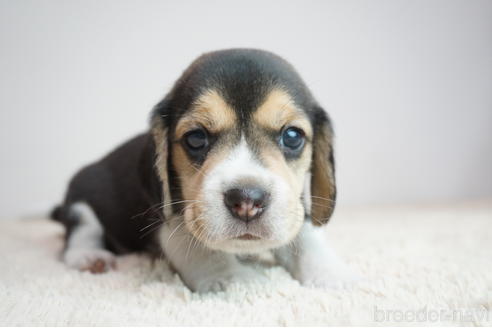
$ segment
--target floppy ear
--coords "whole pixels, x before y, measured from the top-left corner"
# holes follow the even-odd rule
[[[165,216],[169,218],[172,214],[172,210],[170,205],[171,201],[171,196],[169,184],[168,163],[169,146],[168,137],[168,128],[165,122],[167,115],[165,112],[167,101],[163,100],[155,107],[151,115],[151,133],[153,137],[155,146],[155,154],[156,154],[154,166],[162,186],[162,195],[163,207]]]
[[[333,212],[335,206],[336,198],[335,170],[332,144],[333,132],[329,118],[325,111],[320,107],[316,107],[315,110],[313,148],[311,174],[311,218],[314,225],[322,225],[328,222]]]

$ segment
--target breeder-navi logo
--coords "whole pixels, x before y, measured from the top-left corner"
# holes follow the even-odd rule
[[[451,321],[456,322],[469,322],[480,323],[489,322],[492,317],[491,313],[484,309],[428,309],[427,306],[417,310],[406,310],[384,309],[379,309],[374,305],[373,320],[378,323],[385,322],[393,322],[397,323],[402,322],[410,323],[413,322],[447,322]]]

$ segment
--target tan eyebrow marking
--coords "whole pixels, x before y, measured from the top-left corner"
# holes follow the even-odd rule
[[[209,90],[201,95],[192,105],[191,111],[183,116],[178,123],[176,129],[176,137],[179,139],[189,130],[202,126],[212,133],[214,133],[228,129],[234,126],[236,122],[236,116],[233,110],[219,94],[216,90]]]
[[[267,129],[278,131],[284,126],[289,125],[298,127],[304,130],[308,138],[312,138],[312,129],[311,124],[304,112],[296,106],[293,100],[287,92],[279,89],[275,89],[269,93],[266,99],[253,115],[253,119],[261,126]]]

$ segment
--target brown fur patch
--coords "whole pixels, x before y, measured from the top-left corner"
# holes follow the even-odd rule
[[[287,162],[283,154],[276,144],[267,142],[267,136],[258,131],[253,133],[260,144],[260,155],[263,161],[270,171],[274,172],[279,175],[287,182],[291,189],[289,205],[289,212],[297,214],[292,216],[303,218],[304,209],[299,201],[299,198],[303,191],[306,174],[309,170],[312,158],[312,141],[313,130],[310,122],[304,111],[298,108],[290,96],[285,91],[278,89],[274,89],[266,98],[266,99],[253,115],[253,121],[261,128],[258,130],[267,130],[279,133],[286,127],[296,127],[302,129],[306,136],[306,143],[300,157],[296,159]],[[297,231],[296,225],[300,224],[303,220],[292,222],[293,227],[292,231]]]
[[[332,131],[325,125],[314,139],[313,144],[313,159],[312,168],[311,191],[311,214],[314,225],[322,225],[328,221],[334,209],[335,203],[336,191],[334,171],[332,164],[329,159],[332,152]]]
[[[192,216],[185,216],[185,221],[186,225],[193,235],[199,239],[205,238],[208,232],[206,222],[206,220],[201,218],[203,211],[203,203],[200,201],[203,199],[202,188],[204,179],[215,166],[225,158],[230,151],[228,147],[221,147],[220,149],[211,151],[208,155],[206,160],[200,168],[196,167],[188,158],[184,150],[181,146],[177,145],[173,148],[173,165],[177,171],[180,180],[184,203],[184,207],[191,209]]]
[[[285,125],[294,126],[300,128],[305,132],[308,139],[312,138],[312,127],[305,113],[300,109],[296,107],[291,97],[284,90],[276,89],[269,93],[262,105],[257,109],[253,116],[253,118],[260,126],[269,130],[280,131]]]
[[[203,210],[200,202],[193,203],[193,201],[202,199],[201,192],[204,178],[212,168],[216,166],[228,153],[228,147],[220,147],[220,149],[213,150],[207,155],[207,159],[201,167],[196,167],[189,159],[184,150],[177,142],[173,148],[173,165],[178,172],[179,177],[184,200],[191,203],[185,203],[185,209],[188,205],[193,214],[190,222],[186,222],[188,227],[196,237],[205,232],[206,228],[205,223],[200,218]],[[177,124],[175,135],[175,140],[179,140],[188,131],[201,127],[205,128],[211,133],[216,133],[231,129],[236,123],[236,116],[234,112],[216,90],[208,90],[194,102],[190,111]]]
[[[262,147],[262,152],[271,170],[282,174],[294,190],[298,191],[301,182],[312,161],[311,202],[311,215],[314,224],[319,225],[326,223],[329,219],[334,209],[336,192],[334,172],[329,158],[332,152],[332,134],[330,128],[326,126],[313,138],[313,132],[312,127],[304,112],[296,107],[291,97],[283,90],[276,89],[270,93],[263,104],[258,108],[253,117],[257,124],[263,128],[279,132],[284,126],[294,126],[302,129],[306,134],[307,141],[312,140],[312,148],[310,142],[306,143],[305,149],[300,158],[287,164],[280,153],[275,155],[276,150],[266,147]],[[290,166],[290,170],[285,169]]]
[[[202,126],[210,132],[215,133],[233,127],[236,121],[236,116],[234,112],[216,90],[210,90],[206,92],[195,101],[192,106],[191,112],[184,116],[178,123],[176,129],[176,138],[179,139],[188,131]]]
[[[306,143],[305,147],[301,156],[297,159],[293,161],[287,162],[284,157],[281,151],[275,146],[264,145],[261,147],[260,156],[266,167],[272,172],[279,175],[290,187],[289,193],[288,212],[288,218],[300,218],[294,220],[290,219],[285,222],[290,225],[289,230],[293,233],[297,232],[304,219],[304,208],[299,200],[300,196],[303,191],[306,173],[308,172],[311,164],[312,148],[310,143]]]
[[[286,182],[290,185],[294,194],[301,194],[303,187],[305,174],[309,169],[311,162],[311,145],[307,142],[301,156],[297,159],[293,161],[287,162],[279,149],[267,146],[261,148],[260,155],[266,166],[270,170],[283,177]]]
[[[157,169],[159,177],[162,183],[162,192],[164,196],[164,212],[166,217],[170,217],[172,213],[171,208],[169,204],[171,198],[167,196],[170,195],[168,180],[167,167],[168,146],[167,139],[167,129],[164,129],[161,119],[158,117],[154,117],[152,121],[152,125],[151,130],[154,140],[156,147],[156,161],[155,166]]]
[[[311,146],[307,144],[302,155],[298,160],[291,162],[286,162],[283,155],[279,150],[268,147],[264,147],[261,151],[260,155],[262,160],[270,171],[281,176],[284,181],[288,184],[290,189],[288,207],[289,216],[301,218],[301,223],[304,216],[304,209],[299,201],[299,198],[302,193],[304,186],[304,178],[308,170],[311,163]],[[300,222],[293,220],[288,220],[285,222],[291,224],[291,229],[288,230],[295,232],[299,226]]]

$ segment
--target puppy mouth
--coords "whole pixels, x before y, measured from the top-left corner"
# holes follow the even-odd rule
[[[239,236],[235,237],[235,239],[242,240],[260,240],[261,238],[261,237],[248,233],[246,233]]]

